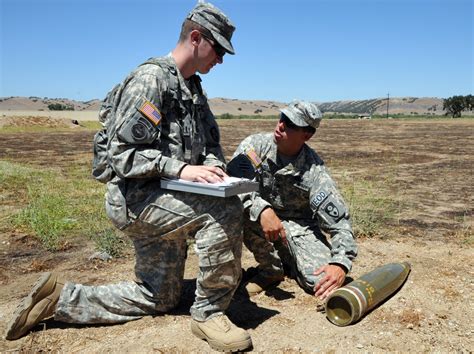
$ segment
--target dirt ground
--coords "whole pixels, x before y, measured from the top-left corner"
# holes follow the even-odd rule
[[[355,278],[384,263],[407,261],[413,268],[408,280],[399,292],[356,324],[346,327],[335,327],[317,310],[318,300],[304,293],[293,280],[287,279],[274,289],[249,299],[236,295],[229,309],[229,316],[236,324],[250,330],[255,352],[381,352],[392,351],[429,352],[474,352],[474,327],[473,212],[474,120],[397,121],[334,120],[324,122],[310,143],[323,158],[337,181],[344,176],[352,176],[375,182],[400,201],[396,222],[388,223],[380,236],[358,239],[359,251],[351,276]],[[170,314],[145,318],[124,324],[107,326],[68,325],[48,320],[36,327],[32,333],[16,341],[0,340],[0,351],[133,352],[209,352],[209,345],[190,334],[188,309],[192,303],[197,262],[195,255],[190,251],[186,271],[186,286],[180,306]],[[88,259],[94,252],[93,244],[86,242],[74,245],[64,252],[52,253],[43,250],[36,241],[27,235],[12,231],[0,232],[0,332],[4,329],[16,305],[43,271],[58,271],[69,280],[91,284],[100,284],[132,279],[133,254],[130,250],[125,257],[106,262]],[[74,129],[62,132],[0,134],[0,159],[61,168],[90,158],[93,132]],[[226,156],[230,156],[237,145],[245,136],[258,131],[271,131],[276,122],[262,121],[222,121],[220,125]],[[0,195],[0,212],[17,207],[15,201]],[[249,252],[244,251],[244,269],[256,265]]]

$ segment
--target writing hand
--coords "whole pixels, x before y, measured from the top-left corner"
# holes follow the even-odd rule
[[[223,182],[225,177],[229,177],[223,170],[218,167],[198,165],[187,165],[182,169],[179,178],[189,181],[193,181],[205,183],[214,183]]]

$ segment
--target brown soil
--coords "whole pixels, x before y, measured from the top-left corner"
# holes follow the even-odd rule
[[[355,278],[379,265],[392,262],[407,261],[412,264],[412,272],[401,290],[355,325],[344,327],[333,326],[321,312],[317,312],[318,300],[304,293],[293,280],[287,279],[276,288],[248,300],[237,295],[229,310],[229,315],[235,323],[249,330],[253,338],[254,350],[260,352],[292,352],[403,351],[472,352],[474,348],[473,304],[474,276],[472,257],[473,233],[473,173],[474,159],[473,136],[474,120],[411,121],[359,121],[325,121],[311,144],[325,160],[336,180],[348,175],[376,182],[399,199],[401,206],[397,221],[387,225],[380,237],[358,239],[360,251],[351,276]],[[0,340],[0,351],[135,352],[193,352],[210,351],[208,345],[190,334],[188,310],[193,298],[193,283],[196,273],[196,256],[191,253],[188,259],[186,273],[186,288],[181,305],[171,314],[145,318],[124,324],[109,326],[72,326],[48,320],[36,327],[32,333],[17,341]],[[67,279],[90,284],[103,284],[132,278],[134,252],[130,251],[125,257],[106,262],[87,260],[95,248],[88,242],[73,245],[63,252],[51,253],[42,249],[34,239],[15,230],[2,230],[0,234],[0,332],[4,329],[16,305],[43,271],[59,270]],[[90,160],[93,132],[80,130],[61,132],[0,134],[0,159],[63,168]],[[226,156],[230,156],[240,141],[249,134],[261,131],[271,131],[275,122],[263,121],[222,121],[220,125]],[[0,211],[23,206],[0,195]],[[256,265],[252,257],[246,250],[243,261],[244,268]]]

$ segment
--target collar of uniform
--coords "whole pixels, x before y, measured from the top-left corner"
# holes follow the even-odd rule
[[[304,144],[296,159],[293,163],[294,168],[299,171],[301,171],[305,169],[306,163],[308,159],[307,156],[309,147],[305,144]]]
[[[192,94],[188,87],[187,86],[184,78],[179,71],[178,69],[177,72],[181,93],[182,100],[192,100]]]
[[[304,170],[306,163],[307,158],[306,158],[308,146],[305,144],[299,153],[297,157],[291,164],[296,172],[300,172],[300,171]],[[278,165],[277,160],[277,147],[276,143],[272,140],[273,143],[269,152],[267,156],[267,159],[272,162],[272,164],[281,168],[283,166],[278,166]]]
[[[277,146],[274,140],[273,135],[272,133],[269,137],[271,142],[270,147],[270,149],[266,156],[266,158],[268,161],[273,163],[273,165],[277,166]]]
[[[185,80],[178,68],[174,59],[170,53],[168,56],[171,60],[172,64],[172,68],[174,69],[173,75],[177,75],[180,89],[181,89],[181,96],[182,100],[192,100],[192,95],[185,82]]]

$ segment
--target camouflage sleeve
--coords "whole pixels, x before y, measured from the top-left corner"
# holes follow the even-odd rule
[[[349,212],[347,207],[333,180],[324,165],[318,165],[313,167],[315,176],[313,185],[310,192],[310,205],[312,210],[315,214],[322,230],[330,234],[331,238],[331,253],[332,259],[329,263],[339,264],[345,267],[350,272],[353,260],[357,255],[357,247],[352,229]]]
[[[133,76],[123,89],[120,102],[116,112],[114,134],[108,149],[109,159],[114,170],[120,178],[145,178],[162,176],[169,177],[177,177],[186,163],[166,156],[158,149],[160,136],[160,125],[156,124],[140,111],[140,106],[146,101],[151,102],[159,111],[162,106],[164,92],[168,89],[166,80],[160,80],[159,72],[153,71],[158,66],[152,65],[148,69],[144,66],[142,71]]]
[[[238,195],[243,204],[244,211],[248,213],[251,221],[257,221],[262,211],[266,208],[271,206],[271,204],[261,197],[259,192],[258,191]],[[233,158],[240,154],[245,152],[252,148],[256,151],[257,155],[260,155],[261,150],[257,140],[256,142],[251,135],[242,141],[234,153]]]
[[[206,102],[205,111],[205,117],[203,121],[203,125],[205,133],[206,141],[206,155],[202,165],[221,167],[225,171],[225,158],[221,147],[220,140],[220,131],[214,116]]]

